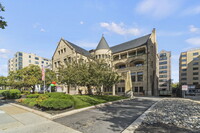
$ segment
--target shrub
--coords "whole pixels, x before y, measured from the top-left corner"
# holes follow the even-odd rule
[[[26,96],[28,98],[37,98],[41,95],[39,94],[31,94]]]
[[[24,99],[22,102],[22,103],[32,107],[33,106],[37,105],[36,98],[26,98],[28,99]]]
[[[22,93],[25,95],[29,95],[30,93],[30,91],[23,91]]]
[[[58,92],[55,92],[51,93],[47,93],[46,95],[51,98],[62,99],[72,99],[74,98],[70,95],[63,93]]]
[[[3,92],[2,91],[2,95],[6,98],[11,99],[16,99],[21,97],[21,92],[17,89],[10,89],[12,90],[7,90]]]
[[[46,109],[52,109],[59,110],[57,109],[61,110],[59,109],[64,109],[72,107],[74,103],[72,100],[68,99],[61,99],[49,98],[45,100],[40,103],[39,106]]]

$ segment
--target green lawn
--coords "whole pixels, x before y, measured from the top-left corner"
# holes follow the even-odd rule
[[[36,106],[42,108],[44,108],[50,110],[60,110],[73,107],[74,109],[78,109],[81,108],[95,105],[108,102],[113,101],[124,99],[128,98],[127,97],[119,96],[115,96],[101,95],[103,96],[95,95],[69,95],[61,93],[58,93],[54,92],[56,93],[40,94],[38,97],[38,94],[34,95],[34,94],[27,96],[29,97],[21,101],[24,104],[30,106]]]

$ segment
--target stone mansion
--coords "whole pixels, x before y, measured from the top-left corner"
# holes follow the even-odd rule
[[[127,42],[110,47],[109,46],[106,40],[103,36],[100,41],[96,48],[96,49],[88,51],[62,38],[60,40],[52,58],[52,66],[54,71],[57,71],[59,65],[64,65],[66,60],[67,61],[82,59],[86,61],[92,57],[98,59],[105,59],[107,63],[117,71],[121,77],[121,81],[112,88],[108,89],[104,89],[104,92],[110,93],[115,95],[122,95],[127,94],[131,92],[135,95],[158,96],[158,58],[157,51],[156,32],[154,28],[151,34],[146,35]]]

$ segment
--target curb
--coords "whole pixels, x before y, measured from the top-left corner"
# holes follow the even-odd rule
[[[20,105],[14,103],[10,103],[11,105],[21,108],[30,112],[32,112],[36,114],[51,120],[66,116],[67,116],[77,113],[91,109],[101,107],[112,104],[119,102],[122,102],[128,100],[135,99],[133,98],[127,98],[129,99],[124,99],[111,102],[104,103],[96,105],[83,108],[79,109],[77,109],[73,110],[58,114],[54,115],[48,114],[48,113],[36,110]]]
[[[155,103],[147,110],[140,116],[131,124],[123,131],[121,132],[124,133],[134,133],[135,130],[140,126],[142,122],[146,117],[147,114],[152,111],[152,110],[156,104],[162,100],[163,99],[160,100]]]

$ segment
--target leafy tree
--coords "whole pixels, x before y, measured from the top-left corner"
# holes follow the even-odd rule
[[[49,69],[46,69],[45,76],[46,85],[49,86],[50,85],[52,81],[57,81],[56,73],[53,71]]]
[[[0,28],[5,29],[6,25],[7,27],[7,23],[8,22],[4,21],[4,17],[0,16]],[[0,2],[0,12],[4,12],[5,10],[5,9]]]
[[[59,67],[58,76],[60,82],[64,84],[67,84],[68,88],[68,94],[69,92],[70,86],[86,86],[88,90],[88,94],[92,94],[92,87],[94,87],[99,91],[97,92],[101,92],[101,89],[100,89],[102,86],[107,87],[112,87],[112,85],[118,82],[119,78],[118,74],[111,69],[104,61],[100,60],[94,60],[86,62],[83,62],[80,58],[80,60],[72,62],[66,62],[66,64],[65,66],[61,66]]]
[[[7,84],[7,77],[1,76],[0,77],[0,86],[3,87],[4,87],[4,90],[6,88]]]

